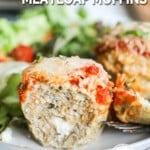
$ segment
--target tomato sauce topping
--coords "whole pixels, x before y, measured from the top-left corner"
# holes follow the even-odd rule
[[[128,104],[129,102],[129,104],[133,103],[136,99],[134,95],[132,95],[129,93],[127,93],[129,92],[124,90],[122,91],[116,91],[114,95],[114,105],[119,105]]]
[[[98,53],[102,53],[112,51],[118,50],[121,51],[129,51],[130,53],[142,55],[148,57],[150,57],[150,47],[145,40],[140,37],[127,37],[129,38],[123,37],[107,36],[105,36],[95,47],[95,51]]]
[[[20,101],[21,103],[25,102],[26,98],[26,92],[29,88],[29,87],[28,83],[20,83],[19,88],[19,95]]]
[[[75,78],[74,78],[70,80],[70,83],[73,85],[77,85],[78,87],[79,83],[79,79]]]
[[[99,72],[99,68],[95,65],[91,65],[83,68],[84,72],[88,75],[97,75]]]
[[[110,96],[109,90],[105,88],[100,87],[102,86],[97,86],[96,93],[96,99],[97,103],[104,105],[106,105],[108,103],[107,100],[108,96]]]

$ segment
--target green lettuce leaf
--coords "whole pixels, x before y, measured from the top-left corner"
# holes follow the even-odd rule
[[[4,50],[2,51],[6,54],[10,52],[13,48],[15,48],[17,44],[16,33],[13,27],[13,23],[10,22],[4,19],[0,19],[0,50]]]
[[[19,117],[23,118],[23,114],[21,110],[21,108],[19,103],[18,90],[17,91],[21,78],[21,71],[28,65],[24,63],[20,63],[10,62],[8,63],[6,63],[0,64],[0,78],[1,82],[3,79],[3,84],[0,84],[0,133],[7,127],[13,118]]]

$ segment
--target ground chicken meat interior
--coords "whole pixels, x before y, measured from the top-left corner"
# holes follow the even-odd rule
[[[102,129],[103,123],[107,118],[109,107],[112,101],[112,97],[111,92],[112,84],[108,78],[108,74],[104,70],[102,66],[92,60],[86,59],[81,59],[78,57],[73,57],[69,58],[63,57],[57,57],[55,58],[44,58],[38,62],[30,66],[24,70],[21,83],[19,89],[20,100],[22,109],[30,130],[34,136],[39,142],[46,146],[50,146],[58,148],[70,148],[86,144],[98,137]]]

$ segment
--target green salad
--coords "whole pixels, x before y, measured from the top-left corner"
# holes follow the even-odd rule
[[[9,57],[15,60],[31,62],[39,55],[51,57],[50,56],[64,55],[67,56],[72,56],[77,55],[83,57],[94,57],[94,54],[92,50],[97,39],[101,34],[104,31],[109,28],[104,27],[100,22],[95,22],[90,20],[88,15],[86,11],[81,7],[76,12],[66,6],[62,6],[54,5],[55,6],[48,5],[50,6],[37,7],[30,9],[24,10],[21,14],[16,20],[12,22],[5,19],[0,18],[0,52]],[[22,53],[22,55],[19,54]]]
[[[20,107],[17,89],[21,78],[21,73],[24,68],[28,66],[28,64],[27,63],[19,62],[8,62],[6,63],[0,63],[0,133],[14,120],[22,121],[25,122],[23,118],[23,115]]]

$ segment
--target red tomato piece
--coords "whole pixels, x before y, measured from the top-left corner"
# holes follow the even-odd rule
[[[71,79],[70,82],[72,85],[79,85],[79,79],[75,78],[73,79]]]
[[[92,66],[88,66],[84,68],[84,72],[85,71],[87,75],[97,75],[99,72],[99,68],[95,65],[90,65]]]
[[[34,52],[33,51],[32,47],[24,45],[20,45],[10,53],[10,56],[14,58],[15,60],[19,61],[32,62],[34,60],[35,56]]]
[[[104,105],[108,104],[107,103],[107,97],[110,96],[108,89],[103,88],[100,86],[98,86],[96,90],[96,97],[97,103]]]

